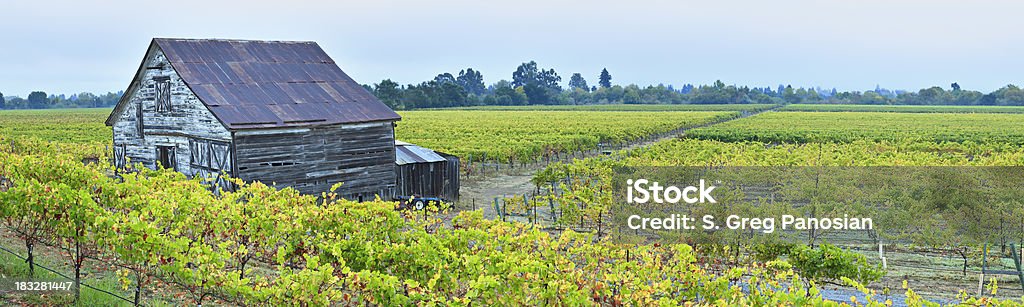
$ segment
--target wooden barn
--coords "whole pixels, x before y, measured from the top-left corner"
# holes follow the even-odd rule
[[[401,117],[344,73],[315,42],[302,42],[193,39],[154,39],[127,90],[106,121],[113,129],[113,150],[116,166],[139,163],[152,169],[160,165],[188,175],[214,179],[214,185],[223,187],[226,183],[216,175],[222,173],[249,181],[260,181],[280,187],[291,186],[303,193],[314,194],[329,190],[332,185],[343,181],[339,194],[347,199],[369,200],[378,195],[386,199],[394,197],[396,161],[394,127]]]
[[[396,190],[396,195],[400,197],[414,196],[418,198],[436,198],[451,202],[458,202],[460,185],[459,180],[459,159],[455,156],[435,151],[401,141],[396,141],[396,159],[395,172],[397,177]]]

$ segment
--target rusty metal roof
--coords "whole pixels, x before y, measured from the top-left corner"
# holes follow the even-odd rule
[[[408,143],[395,140],[396,156],[396,165],[402,165],[416,163],[428,163],[445,161],[446,159],[434,151],[429,149]]]
[[[243,129],[316,125],[394,120],[400,120],[400,116],[380,101],[341,70],[331,58],[314,42],[301,42],[158,38],[153,41],[164,53],[172,66],[191,89],[229,129]]]

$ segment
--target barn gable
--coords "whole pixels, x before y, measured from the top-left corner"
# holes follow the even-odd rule
[[[197,144],[218,144],[222,147],[231,142],[232,134],[197,97],[168,62],[163,52],[156,45],[151,45],[131,85],[106,121],[112,127],[115,164],[121,168],[129,159],[131,164],[138,163],[154,169],[162,154],[166,164],[188,175],[216,173],[220,170],[230,171],[230,163],[213,167],[195,160],[212,155],[223,155],[230,154],[225,148],[212,152],[206,147],[207,154],[197,158],[191,153],[199,151],[189,149]],[[209,171],[200,170],[204,166],[210,167]]]

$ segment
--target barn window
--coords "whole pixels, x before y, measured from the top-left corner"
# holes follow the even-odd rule
[[[157,146],[156,159],[160,166],[164,167],[164,168],[177,170],[175,150],[175,146]]]
[[[170,81],[169,77],[163,76],[158,77],[154,77],[155,85],[154,83],[155,95],[155,108],[157,112],[167,112],[171,111],[171,104]]]
[[[113,148],[114,150],[114,162],[116,169],[121,170],[125,169],[127,160],[126,157],[126,144],[115,144]]]
[[[227,143],[198,139],[189,139],[190,155],[190,164],[193,168],[202,169],[214,173],[222,171],[230,170],[231,161],[230,154],[230,147]]]
[[[138,135],[140,139],[144,139],[144,131],[143,112],[143,108],[141,102],[135,104],[136,118],[136,127]]]

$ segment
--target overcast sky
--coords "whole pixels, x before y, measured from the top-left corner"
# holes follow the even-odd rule
[[[25,97],[33,89],[51,93],[102,92],[122,90],[128,85],[152,37],[315,40],[359,83],[376,83],[387,77],[403,84],[418,83],[445,71],[454,73],[468,66],[482,71],[487,83],[510,78],[513,70],[523,61],[536,60],[542,68],[554,68],[566,83],[573,72],[580,72],[593,85],[604,66],[612,73],[614,84],[708,84],[719,78],[728,84],[776,87],[778,83],[855,90],[873,89],[876,84],[893,89],[915,89],[935,85],[946,87],[955,80],[966,89],[992,91],[1009,83],[1024,84],[1023,1],[872,0],[840,1],[654,1],[650,0],[590,1],[525,0],[515,1],[419,1],[271,1],[255,0],[232,2],[210,0],[122,1],[29,1],[6,1],[0,9],[0,93]]]

